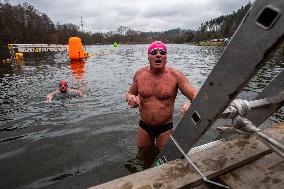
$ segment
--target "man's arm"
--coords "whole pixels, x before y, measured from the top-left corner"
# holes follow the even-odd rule
[[[140,102],[138,94],[138,89],[137,78],[137,74],[138,76],[137,71],[134,75],[132,83],[128,91],[125,96],[126,100],[127,101],[129,106],[132,108],[136,108],[140,106]]]
[[[191,85],[189,81],[184,74],[179,71],[176,71],[176,74],[178,82],[178,87],[180,91],[181,91],[183,95],[187,97],[188,99],[192,101],[197,95],[198,91],[198,90]]]
[[[178,80],[178,87],[182,93],[184,95],[190,100],[192,101],[197,95],[198,94],[198,90],[193,87],[183,73],[176,71],[177,76]],[[182,114],[183,114],[188,110],[190,106],[190,102],[186,102],[181,108],[180,110]]]
[[[81,90],[73,89],[69,89],[71,93],[72,92],[76,93],[80,96],[85,96],[85,92],[84,94]]]
[[[51,92],[48,94],[46,98],[47,98],[46,101],[47,102],[51,102],[53,99],[55,95],[55,94],[59,92],[58,90]]]

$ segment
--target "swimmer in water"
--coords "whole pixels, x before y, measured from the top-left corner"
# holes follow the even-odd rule
[[[47,102],[50,102],[56,97],[64,95],[65,97],[67,94],[68,98],[70,96],[82,96],[86,95],[81,91],[76,89],[73,89],[69,88],[69,87],[66,81],[65,80],[61,80],[59,83],[59,88],[57,90],[50,92],[47,96]]]

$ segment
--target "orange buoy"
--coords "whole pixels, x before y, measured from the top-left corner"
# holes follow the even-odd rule
[[[90,54],[88,52],[84,52],[84,57],[90,57]]]
[[[23,60],[23,53],[15,53],[15,59],[18,60]]]
[[[18,53],[20,52],[16,53],[15,54],[15,59],[17,63],[22,63],[20,64],[24,63],[23,54],[24,53]]]
[[[85,54],[82,43],[80,38],[76,37],[70,37],[69,40],[69,58],[72,60],[80,60],[84,58],[85,56]]]

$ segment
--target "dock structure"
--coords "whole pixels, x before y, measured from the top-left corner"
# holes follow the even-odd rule
[[[187,154],[194,163],[203,173],[208,179],[215,179],[219,182],[233,189],[256,188],[268,188],[273,189],[284,188],[284,159],[274,152],[264,144],[255,136],[251,135],[252,136],[240,136],[227,141],[223,139],[216,142],[216,144],[198,151],[195,147]],[[204,183],[201,176],[197,173],[193,167],[189,165],[185,159],[177,159],[162,165],[120,178],[89,188],[90,189],[149,189],[155,189],[159,188],[163,189],[184,188],[195,188],[200,189],[217,188]],[[274,138],[277,138],[279,142],[284,143],[284,122],[271,128],[263,129],[263,133]]]
[[[12,59],[14,58],[16,53],[19,52],[21,53],[26,52],[57,52],[68,51],[68,49],[69,45],[53,44],[8,44],[8,48]]]
[[[8,48],[11,49],[17,49],[18,52],[39,52],[54,51],[52,52],[67,51],[68,49],[68,45],[52,44],[8,44]]]

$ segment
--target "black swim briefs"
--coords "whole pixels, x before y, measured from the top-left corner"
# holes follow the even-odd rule
[[[145,124],[142,120],[141,120],[140,119],[139,126],[143,129],[153,138],[157,138],[160,134],[165,132],[173,128],[173,124],[172,122],[164,125],[158,126],[154,126]]]

